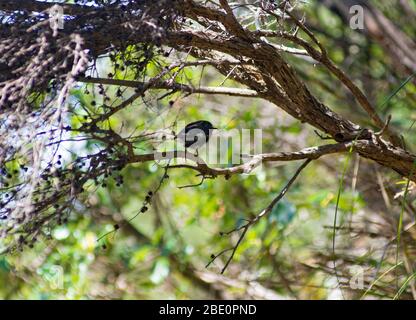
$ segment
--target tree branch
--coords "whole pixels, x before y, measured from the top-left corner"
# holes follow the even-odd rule
[[[256,91],[247,89],[234,88],[220,87],[207,87],[203,86],[197,87],[192,87],[192,86],[168,80],[164,81],[160,80],[153,83],[151,82],[143,82],[131,80],[125,80],[102,78],[80,78],[79,82],[122,86],[136,88],[140,89],[144,88],[153,89],[164,89],[176,91],[181,91],[193,94],[197,93],[204,94],[217,94],[233,96],[248,97],[259,97],[259,95]]]

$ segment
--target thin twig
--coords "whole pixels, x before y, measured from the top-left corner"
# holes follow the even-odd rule
[[[237,228],[227,233],[228,234],[238,230],[243,230],[243,231],[234,247],[232,252],[221,271],[221,275],[224,273],[231,262],[234,256],[236,251],[244,238],[245,235],[250,227],[256,223],[264,216],[270,213],[275,205],[282,199],[295,181],[301,172],[313,159],[307,159],[297,170],[295,173],[278,195],[274,198],[272,202],[253,219],[248,221],[244,226]],[[219,255],[215,256],[218,257]]]

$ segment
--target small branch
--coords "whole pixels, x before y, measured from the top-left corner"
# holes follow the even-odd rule
[[[130,163],[139,163],[151,161],[157,161],[179,159],[189,160],[196,164],[186,164],[170,165],[169,169],[185,168],[197,171],[204,176],[212,176],[210,177],[224,176],[228,177],[237,174],[247,174],[251,172],[257,167],[264,162],[289,161],[293,161],[307,159],[317,159],[322,156],[330,154],[345,152],[349,151],[351,147],[356,148],[360,147],[362,142],[364,145],[366,142],[357,141],[353,142],[339,143],[307,148],[296,152],[286,152],[262,154],[251,156],[252,159],[243,164],[225,168],[216,168],[210,167],[205,163],[203,159],[185,151],[178,151],[158,152],[149,154],[135,155],[127,160]]]
[[[229,28],[233,31],[239,36],[244,39],[249,39],[248,35],[235,16],[227,0],[219,0],[221,7],[225,10],[226,14],[226,18],[223,22],[224,26]]]
[[[201,186],[205,180],[205,179],[209,178],[205,176],[202,176],[201,181],[199,183],[195,184],[191,184],[178,187],[180,189],[195,187]]]
[[[390,115],[389,115],[385,124],[382,129],[378,132],[375,133],[376,136],[382,136],[385,131],[387,130],[391,120],[392,116]]]
[[[270,213],[275,205],[282,199],[295,181],[301,172],[313,159],[307,159],[297,170],[295,173],[278,195],[274,198],[272,202],[253,219],[248,221],[244,226],[237,228],[233,230],[227,234],[235,232],[233,231],[244,229],[238,240],[236,244],[233,248],[230,256],[227,260],[221,272],[223,274],[231,262],[234,256],[236,251],[244,238],[245,235],[250,227],[256,223],[264,216]],[[219,255],[215,256],[216,259]]]
[[[327,54],[327,52],[325,48],[321,43],[303,22],[297,19],[290,11],[283,8],[284,11],[301,30],[305,32],[316,45],[318,45],[319,48],[322,54],[326,56]],[[274,15],[276,15],[274,13],[268,12]]]
[[[221,271],[221,274],[225,274],[224,273],[231,262],[234,256],[236,251],[243,239],[246,233],[247,232],[250,225],[248,224],[247,224],[239,238],[236,244],[232,250],[232,252],[230,256],[227,260],[224,266]]]
[[[256,91],[247,89],[219,87],[192,87],[192,86],[172,81],[158,81],[154,83],[148,82],[144,82],[129,80],[108,79],[104,78],[80,78],[79,81],[86,83],[92,83],[110,85],[116,85],[120,86],[136,88],[140,89],[144,88],[153,89],[166,89],[176,91],[180,91],[187,92],[193,94],[197,93],[202,94],[217,94],[233,96],[250,97],[260,97]]]

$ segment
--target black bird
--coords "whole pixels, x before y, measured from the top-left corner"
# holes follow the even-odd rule
[[[209,121],[199,120],[200,121],[192,122],[185,126],[185,128],[178,133],[177,138],[183,142],[186,149],[190,147],[196,150],[203,145],[208,142],[213,130],[216,129]]]

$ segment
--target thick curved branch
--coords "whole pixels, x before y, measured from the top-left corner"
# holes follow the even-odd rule
[[[133,156],[128,159],[128,163],[137,163],[153,161],[166,161],[174,159],[189,160],[195,164],[188,163],[168,166],[171,168],[186,168],[194,170],[203,175],[214,177],[220,176],[224,176],[228,177],[232,175],[239,174],[250,173],[257,167],[263,163],[283,161],[292,161],[308,159],[317,159],[325,155],[338,153],[355,152],[366,158],[372,158],[386,167],[390,167],[402,175],[416,182],[416,174],[410,175],[406,172],[412,172],[412,168],[416,165],[416,156],[393,146],[389,144],[380,144],[383,142],[364,140],[355,141],[311,147],[295,152],[283,152],[262,154],[251,156],[250,160],[240,165],[226,168],[214,168],[210,167],[200,158],[191,153],[183,151],[178,151],[160,152]]]
[[[151,153],[152,154],[135,155],[127,160],[130,163],[140,163],[152,161],[159,161],[162,163],[173,159],[190,161],[194,163],[193,165],[187,164],[169,165],[169,168],[188,168],[197,171],[202,175],[206,175],[214,177],[221,176],[229,176],[239,174],[250,173],[257,167],[263,163],[269,162],[288,161],[293,161],[307,159],[311,160],[320,158],[322,156],[330,154],[346,152],[352,148],[355,149],[354,142],[350,142],[346,143],[339,143],[307,148],[296,152],[284,152],[260,154],[252,156],[250,160],[245,163],[231,167],[225,168],[214,168],[207,165],[203,159],[191,153],[184,151],[175,151]],[[359,141],[356,145],[360,145]]]

